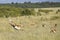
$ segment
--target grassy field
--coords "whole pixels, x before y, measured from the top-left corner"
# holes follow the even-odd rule
[[[0,40],[60,40],[60,11],[57,15],[56,13],[56,10],[60,9],[60,8],[42,8],[40,9],[44,9],[47,10],[45,9],[52,10],[54,11],[52,12],[51,12],[48,14],[47,15],[43,13],[40,13],[43,15],[39,16],[24,16],[18,17],[14,17],[10,18],[12,17],[6,18],[0,18]],[[23,30],[16,30],[9,24],[9,20],[7,20],[11,18],[15,23],[23,25],[25,27],[20,28]],[[50,33],[50,27],[53,27],[56,22],[57,26],[56,31],[57,29],[56,33]],[[45,24],[45,27],[42,27],[42,24]],[[40,8],[36,8],[37,10],[36,11]],[[57,18],[56,19],[56,17],[57,17]]]

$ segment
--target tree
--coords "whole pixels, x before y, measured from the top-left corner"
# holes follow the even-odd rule
[[[31,4],[31,1],[27,2],[30,4]]]
[[[14,4],[14,2],[11,2],[11,4]]]

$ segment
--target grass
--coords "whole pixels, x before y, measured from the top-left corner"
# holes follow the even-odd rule
[[[56,21],[56,19],[54,20],[50,20],[51,16],[56,16],[56,14],[53,12],[52,13],[54,14],[51,14],[51,13],[47,15],[37,16],[28,16],[14,17],[11,18],[12,17],[9,17],[10,20],[10,18],[14,21],[15,23],[24,25],[24,27],[22,27],[23,31],[21,30],[15,30],[9,23],[8,18],[0,18],[0,40],[60,40],[60,21],[59,23],[60,19],[59,17]],[[58,24],[57,28],[57,32],[55,33],[50,33],[50,27],[54,26],[55,22],[56,23]],[[46,24],[45,27],[42,27],[42,24]],[[58,17],[60,15],[58,14],[57,14]],[[42,16],[43,18],[41,21]],[[46,19],[47,17],[47,21]],[[56,9],[57,9],[57,8],[56,7]],[[53,10],[53,9],[52,8],[52,10]]]
[[[59,19],[60,17],[58,16],[53,16],[49,19],[54,20]]]

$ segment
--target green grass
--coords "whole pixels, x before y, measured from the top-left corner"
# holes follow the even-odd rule
[[[9,21],[8,18],[0,18],[0,40],[60,40],[60,22],[59,22],[60,21],[60,18],[54,20],[50,20],[51,16],[56,16],[56,14],[54,12],[52,12],[53,14],[50,13],[48,15],[43,14],[42,16],[21,16],[21,17],[12,17],[13,18],[9,17],[9,19],[11,18],[15,23],[17,23],[17,24],[22,24],[24,27],[21,28],[22,30],[16,30],[9,24]],[[57,23],[58,25],[57,25],[57,30],[56,33],[50,33],[50,27],[54,26],[55,23]],[[45,27],[42,27],[42,24],[46,24]],[[60,16],[58,13],[57,16]],[[41,18],[44,18],[41,20]],[[46,18],[48,18],[46,19]],[[57,8],[56,8],[57,9]],[[52,10],[53,10],[53,9]],[[23,31],[22,31],[23,30]]]

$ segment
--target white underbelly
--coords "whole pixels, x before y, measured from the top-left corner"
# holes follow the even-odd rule
[[[16,29],[22,29],[19,27],[15,26]]]

